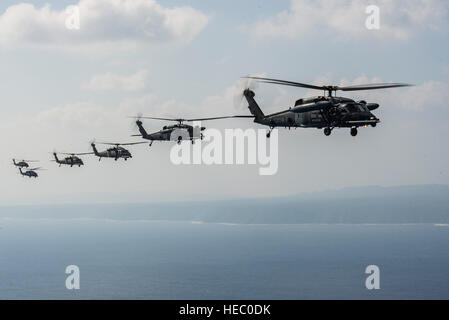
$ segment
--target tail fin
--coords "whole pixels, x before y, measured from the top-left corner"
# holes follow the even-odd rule
[[[148,136],[148,135],[140,120],[137,120],[136,123],[137,127],[138,125],[139,131],[144,139],[145,138]]]
[[[95,144],[93,143],[91,143],[92,148],[94,152],[94,154],[98,156],[98,151]]]
[[[255,93],[249,89],[246,89],[243,94],[248,102],[248,107],[251,113],[255,118],[255,120],[262,120],[265,116],[264,114],[258,105],[254,98],[255,97]]]
[[[55,159],[58,164],[59,162],[59,160],[56,153],[54,152],[53,154]]]

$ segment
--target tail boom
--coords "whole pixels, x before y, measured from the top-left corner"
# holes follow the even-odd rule
[[[251,113],[254,117],[255,118],[254,122],[262,122],[262,121],[265,117],[264,113],[262,111],[257,103],[254,98],[255,97],[255,93],[249,89],[246,89],[243,94],[248,102],[248,107]]]

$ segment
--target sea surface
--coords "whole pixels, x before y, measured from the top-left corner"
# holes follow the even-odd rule
[[[399,224],[393,225],[331,224],[261,225],[190,222],[137,221],[98,219],[30,219],[0,218],[0,299],[449,299],[449,224]],[[77,265],[80,270],[80,290],[68,290],[65,285],[66,277],[65,270],[68,265]],[[365,268],[369,265],[377,265],[380,269],[380,290],[367,290]]]

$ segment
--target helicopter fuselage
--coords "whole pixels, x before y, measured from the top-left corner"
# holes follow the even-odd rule
[[[378,104],[368,104],[363,101],[357,102],[351,99],[340,97],[314,97],[312,98],[298,100],[293,108],[273,114],[268,115],[261,119],[255,119],[255,122],[272,127],[283,127],[288,128],[292,127],[315,128],[319,128],[330,127],[334,128],[349,127],[358,127],[368,125],[376,125],[380,120],[370,111],[377,108]],[[328,105],[324,110],[312,110],[323,105]]]
[[[80,167],[85,164],[83,162],[79,157],[75,156],[70,156],[63,159],[58,159],[55,155],[56,160],[54,161],[60,165],[67,165],[71,167],[75,166],[79,166]]]
[[[22,168],[28,168],[29,166],[30,165],[26,162],[25,161],[15,162],[15,160],[13,160],[13,164],[17,167]]]
[[[190,140],[201,139],[202,137],[201,131],[205,131],[204,127],[193,126],[184,124],[178,124],[166,126],[163,127],[162,130],[152,133],[147,133],[143,126],[141,121],[136,121],[140,133],[142,137],[147,140],[154,141],[175,141]]]
[[[120,159],[118,158],[122,158],[125,160],[132,158],[130,151],[124,148],[119,146],[110,148],[104,151],[99,151],[97,150],[95,145],[93,143],[92,146],[95,155],[101,160],[101,158],[113,158],[116,160]]]
[[[351,128],[351,135],[356,136],[358,127],[370,125],[374,127],[381,121],[370,111],[377,109],[380,105],[373,103],[367,103],[364,101],[357,102],[349,98],[328,96],[319,96],[297,100],[294,106],[286,110],[272,114],[265,115],[260,108],[254,98],[255,96],[254,92],[250,90],[246,90],[244,94],[249,104],[248,107],[251,113],[254,117],[254,122],[268,126],[272,129],[277,127],[292,128],[316,128],[320,129],[324,128],[324,132],[326,136],[330,135],[334,128]],[[270,133],[266,135],[269,137]]]
[[[26,176],[30,178],[34,177],[35,178],[39,177],[38,176],[38,175],[35,171],[31,170],[28,170],[24,172],[23,172],[20,167],[20,169],[19,169],[22,176]]]

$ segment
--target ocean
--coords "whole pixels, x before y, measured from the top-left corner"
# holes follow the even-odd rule
[[[239,224],[140,220],[0,218],[0,299],[449,299],[449,224],[438,224]],[[377,265],[380,270],[380,290],[367,290],[365,268],[369,265]],[[67,276],[65,270],[68,265],[77,265],[80,271],[80,290],[67,290],[65,283]]]

